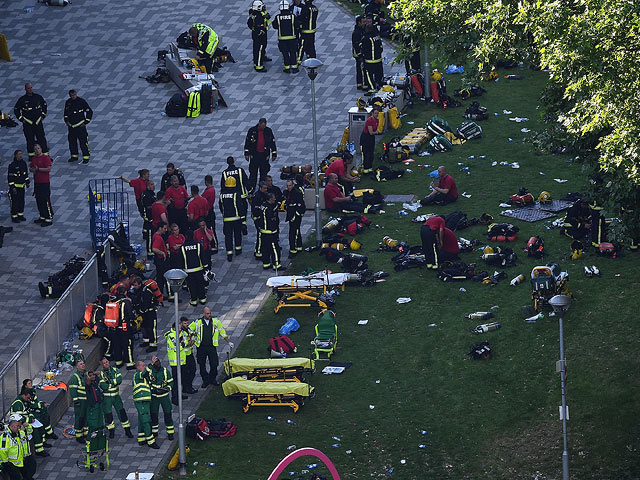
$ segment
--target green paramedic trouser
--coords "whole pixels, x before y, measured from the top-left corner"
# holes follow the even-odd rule
[[[51,425],[50,418],[47,408],[42,408],[44,409],[34,412],[34,417],[43,424],[44,432],[45,430],[46,435],[51,435],[54,433]]]
[[[134,402],[138,415],[138,443],[141,444],[146,443],[150,445],[154,443],[154,438],[151,431],[150,416],[150,401],[138,401]]]
[[[122,401],[120,395],[110,396],[105,395],[103,401],[103,409],[106,425],[108,430],[114,430],[115,428],[114,418],[112,412],[115,409],[123,429],[130,428],[130,423]]]
[[[81,400],[74,403],[74,422],[75,438],[81,438],[86,435],[88,431],[87,424],[87,409],[86,400]]]
[[[96,431],[101,431],[104,427],[104,420],[103,407],[102,403],[99,403],[87,408],[86,416],[87,422],[87,435],[86,440],[89,441],[90,434]]]
[[[159,433],[159,410],[161,405],[164,415],[164,421],[167,433],[172,435],[174,432],[174,425],[172,417],[172,405],[169,393],[167,393],[162,396],[152,396],[150,408],[152,434],[155,436]]]

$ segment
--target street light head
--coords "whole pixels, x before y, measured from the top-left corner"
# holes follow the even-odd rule
[[[184,281],[187,277],[187,273],[180,269],[172,269],[165,272],[164,276],[171,288],[174,292],[180,289],[183,285]]]
[[[549,302],[553,309],[556,314],[561,315],[567,311],[571,303],[571,298],[566,295],[556,295],[550,299]]]
[[[318,70],[323,64],[323,62],[315,58],[309,58],[302,62],[302,66],[307,70],[308,75],[311,80],[315,80]]]

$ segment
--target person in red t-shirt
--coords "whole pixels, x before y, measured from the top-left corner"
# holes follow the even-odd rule
[[[438,257],[437,248],[438,250],[438,245],[442,245],[444,240],[444,230],[446,229],[444,218],[440,216],[431,216],[421,227],[420,233],[422,244],[422,249],[427,264],[427,268],[437,269],[438,267],[437,261]]]
[[[205,269],[210,268],[211,262],[212,247],[214,239],[214,233],[212,229],[208,228],[204,217],[200,217],[197,222],[198,228],[193,233],[193,240],[200,243],[202,246],[202,253],[203,265]]]
[[[168,224],[168,212],[166,206],[168,202],[164,195],[163,191],[157,192],[156,201],[152,205],[152,224],[155,230],[161,221]]]
[[[154,262],[156,269],[156,281],[161,291],[166,290],[168,294],[172,294],[170,288],[167,283],[164,275],[169,268],[168,253],[164,237],[167,232],[167,222],[161,221],[157,224],[157,228],[152,239],[152,250],[154,254]]]
[[[184,235],[180,233],[180,229],[178,225],[173,222],[170,226],[171,233],[167,239],[167,244],[169,248],[170,262],[172,268],[179,268],[182,263],[181,252],[181,248],[184,243],[186,239]]]
[[[50,196],[51,192],[50,185],[50,174],[52,167],[52,162],[49,156],[43,153],[40,144],[34,144],[34,157],[32,157],[29,167],[34,176],[34,193],[40,217],[33,222],[38,223],[43,227],[52,226],[53,210],[51,205]]]
[[[445,261],[454,261],[459,260],[458,254],[460,250],[459,247],[458,240],[454,232],[449,229],[445,227],[443,235],[443,242],[439,245],[438,254],[438,262],[439,264]]]
[[[144,218],[143,209],[141,199],[142,193],[146,190],[147,182],[149,181],[150,173],[148,169],[142,169],[138,171],[139,177],[135,179],[130,180],[121,175],[119,178],[130,185],[133,188],[137,206],[141,216]]]
[[[206,217],[208,210],[208,201],[199,195],[199,187],[195,185],[191,185],[191,196],[192,198],[187,207],[187,213],[190,232],[194,232],[198,227],[198,219]]]
[[[349,193],[353,190],[354,184],[360,181],[359,177],[351,175],[350,170],[353,160],[353,156],[348,152],[344,152],[341,158],[336,160],[331,163],[325,172],[325,177],[331,173],[334,173],[338,175],[340,184],[344,187],[345,191]]]
[[[440,166],[438,169],[439,181],[436,187],[432,181],[430,185],[433,191],[419,202],[424,206],[436,203],[440,205],[445,205],[456,201],[458,197],[457,185],[452,177],[448,175],[444,166]]]
[[[365,122],[364,128],[360,138],[360,144],[362,152],[363,164],[363,173],[370,173],[373,171],[373,167],[375,143],[375,136],[377,133],[378,127],[378,123],[379,108],[374,106],[369,116]]]
[[[334,173],[332,173],[327,176],[327,184],[324,191],[325,205],[326,209],[331,212],[336,213],[347,211],[365,212],[365,206],[361,203],[354,201],[349,197],[345,196],[338,185],[338,176]]]
[[[213,185],[213,179],[211,175],[206,175],[204,179],[205,185],[205,189],[202,194],[202,196],[207,202],[208,209],[205,218],[207,225],[213,232],[213,239],[211,247],[211,254],[218,254],[218,242],[215,225],[216,219],[215,209],[214,208],[216,196],[216,191]]]
[[[175,223],[180,227],[181,231],[187,231],[187,219],[186,206],[187,202],[190,197],[185,187],[179,183],[179,178],[175,175],[171,177],[171,185],[165,192],[165,197],[169,202],[168,207],[169,223]]]

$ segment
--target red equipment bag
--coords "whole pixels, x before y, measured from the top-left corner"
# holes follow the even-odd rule
[[[104,323],[106,327],[110,327],[114,328],[119,326],[120,320],[120,304],[116,302],[110,301],[106,303],[105,308]]]
[[[430,82],[430,86],[431,94],[432,98],[435,103],[439,103],[440,101],[440,93],[437,82]]]
[[[418,74],[415,74],[411,76],[411,84],[413,88],[418,95],[418,96],[422,97],[423,93],[423,87]]]
[[[534,198],[532,194],[528,193],[522,195],[517,194],[513,195],[512,195],[510,199],[513,206],[526,205],[534,202]]]
[[[210,437],[210,430],[207,421],[199,417],[195,417],[187,424],[186,431],[187,436],[191,438],[203,441]]]
[[[269,342],[268,352],[274,351],[279,353],[289,355],[297,350],[294,342],[286,335],[280,335],[270,339]]]

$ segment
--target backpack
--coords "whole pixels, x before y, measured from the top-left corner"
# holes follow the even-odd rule
[[[388,110],[389,124],[390,128],[396,130],[398,129],[403,125],[399,116],[399,112],[397,107],[393,107]]]
[[[170,117],[186,117],[187,113],[187,96],[183,93],[175,93],[167,103],[165,107],[165,113]]]
[[[196,118],[200,115],[201,105],[201,99],[199,91],[194,91],[189,93],[186,116],[192,118]]]
[[[269,339],[269,346],[267,349],[268,352],[276,352],[280,354],[288,355],[297,351],[295,344],[288,336],[284,335],[280,335]]]
[[[513,225],[508,223],[494,224],[496,223],[489,225],[487,233],[487,237],[492,241],[515,241],[519,227]]]
[[[482,128],[474,122],[469,119],[458,126],[456,130],[457,136],[465,139],[466,140],[470,140],[482,137]]]
[[[192,49],[196,47],[196,46],[193,42],[192,38],[188,31],[184,32],[177,37],[176,42],[177,47],[181,49]]]
[[[462,104],[458,101],[451,97],[447,95],[440,94],[440,101],[436,104],[440,107],[444,109],[456,107],[460,107]]]
[[[487,120],[488,118],[487,108],[479,104],[479,102],[474,101],[465,111],[465,118],[472,120]]]
[[[152,279],[147,279],[143,281],[143,285],[149,288],[153,294],[155,299],[158,304],[163,303],[164,298],[162,292],[159,287],[156,281]]]
[[[445,226],[452,231],[461,230],[466,228],[470,225],[467,218],[467,214],[461,211],[455,211],[448,214],[444,217],[445,221]]]
[[[517,259],[517,255],[509,248],[504,248],[494,247],[494,253],[487,254],[483,254],[482,259],[489,265],[497,267],[507,267],[515,265]]]
[[[237,426],[232,422],[228,422],[223,418],[221,419],[211,419],[206,421],[209,428],[209,436],[213,438],[219,438],[230,437],[235,435],[237,430]]]
[[[544,243],[543,239],[539,236],[532,236],[529,240],[524,250],[530,258],[531,257],[540,258],[544,256]]]
[[[120,304],[116,302],[112,301],[108,301],[105,306],[105,311],[103,323],[108,327],[114,328],[119,326],[120,322]]]
[[[477,360],[487,360],[491,359],[491,349],[488,341],[485,340],[479,344],[473,345],[467,355],[471,357],[472,359]]]
[[[206,440],[210,435],[210,430],[207,422],[203,419],[198,417],[194,417],[191,421],[188,422],[186,429],[186,434],[188,437],[202,441]]]
[[[446,282],[464,281],[472,278],[475,274],[475,264],[468,265],[462,262],[444,262],[438,269],[438,277],[441,281]]]
[[[365,191],[362,196],[362,203],[365,205],[379,205],[383,204],[384,200],[384,196],[379,191],[375,190],[372,192]]]
[[[442,135],[446,132],[452,132],[451,128],[446,121],[437,115],[434,115],[425,125],[426,130],[430,133],[435,137]]]
[[[394,137],[387,143],[383,141],[383,155],[381,156],[381,160],[390,163],[395,163],[400,162],[409,158],[410,153],[410,149],[402,144],[399,137]]]
[[[404,175],[405,171],[403,170],[393,170],[383,165],[377,168],[375,172],[375,176],[377,181],[382,182],[393,179],[400,178]]]
[[[208,114],[212,113],[214,105],[213,106],[213,101],[212,86],[209,84],[203,84],[201,88],[200,95],[201,104],[200,107],[200,114]]]
[[[446,152],[452,150],[453,145],[452,145],[451,141],[447,139],[444,135],[437,135],[429,142],[428,146],[428,150],[432,152]]]

